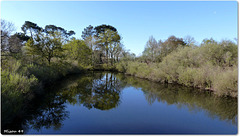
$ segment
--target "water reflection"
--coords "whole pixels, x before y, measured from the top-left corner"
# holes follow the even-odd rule
[[[177,108],[187,107],[190,112],[197,112],[201,110],[205,110],[209,117],[214,118],[218,117],[221,120],[226,120],[237,126],[238,103],[236,98],[220,97],[213,95],[209,92],[203,91],[196,89],[181,86],[177,85],[165,84],[161,84],[148,81],[141,79],[137,79],[133,77],[129,76],[127,77],[123,75],[118,75],[118,78],[136,88],[141,88],[141,89],[144,93],[145,97],[149,104],[151,104],[155,102],[156,101],[164,103],[166,103],[169,105],[175,105],[179,107]]]
[[[92,75],[89,75],[81,77],[73,86],[65,88],[60,92],[61,96],[66,99],[69,103],[74,105],[76,104],[81,105],[81,104],[89,109],[94,108],[102,110],[108,110],[114,108],[118,106],[120,102],[120,93],[122,89],[124,87],[119,80],[115,76],[115,74],[111,73],[98,73],[96,74],[92,73]]]
[[[195,89],[174,85],[166,85],[152,82],[145,80],[123,75],[119,73],[93,72],[86,73],[88,74],[70,76],[52,86],[53,87],[48,88],[44,94],[37,98],[32,102],[25,104],[25,108],[22,114],[16,116],[12,123],[2,125],[2,129],[24,129],[26,134],[30,128],[40,132],[43,129],[53,128],[55,130],[61,130],[65,120],[69,118],[69,111],[67,111],[67,104],[82,106],[89,109],[105,110],[109,110],[113,108],[117,108],[121,103],[121,93],[125,87],[131,87],[140,88],[143,92],[146,99],[150,105],[156,102],[166,103],[169,105],[175,105],[180,109],[184,107],[188,109],[190,112],[195,113],[204,110],[209,117],[227,121],[237,126],[237,99],[229,98],[221,98]],[[3,118],[1,123],[6,123]]]
[[[64,100],[54,92],[46,92],[44,96],[39,96],[34,99],[34,101],[24,104],[25,106],[22,111],[23,112],[15,116],[15,119],[12,120],[12,123],[7,123],[4,118],[3,120],[2,118],[2,133],[4,133],[3,131],[4,129],[19,130],[23,130],[25,134],[26,133],[27,133],[29,129],[34,129],[38,131],[39,131],[44,128],[47,129],[52,128],[56,130],[60,129],[62,125],[62,122],[69,116],[69,112],[67,111],[66,110],[65,100]],[[3,124],[3,122],[4,122],[7,124]]]

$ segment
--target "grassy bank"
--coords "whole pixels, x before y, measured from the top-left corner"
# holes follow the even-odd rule
[[[180,48],[174,51],[165,57],[162,62],[156,63],[144,63],[137,61],[122,61],[116,65],[116,69],[121,72],[141,78],[144,78],[153,81],[165,83],[176,83],[181,84],[186,86],[190,86],[212,91],[216,94],[222,96],[228,96],[237,97],[238,83],[237,51],[237,46],[232,45],[222,46],[214,44],[209,44],[204,46],[198,47],[190,47]],[[236,53],[232,53],[232,51],[236,51]]]

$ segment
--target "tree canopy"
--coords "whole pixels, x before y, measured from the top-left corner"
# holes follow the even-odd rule
[[[32,38],[34,34],[32,33],[39,33],[37,32],[44,30],[35,23],[29,21],[25,21],[25,22],[22,26],[21,28],[24,33],[26,34],[28,30],[30,32],[31,36]]]

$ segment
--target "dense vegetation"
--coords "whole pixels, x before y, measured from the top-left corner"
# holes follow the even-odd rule
[[[121,58],[130,56],[130,53],[126,51],[121,43],[121,37],[118,33],[117,29],[112,26],[103,24],[95,27],[90,25],[83,30],[82,35],[82,39],[78,39],[74,37],[75,33],[74,31],[68,31],[61,27],[53,25],[47,25],[43,28],[32,22],[27,21],[21,26],[22,32],[13,33],[14,31],[14,25],[11,23],[1,19],[1,58],[2,96],[10,97],[10,93],[18,96],[26,94],[30,91],[34,91],[31,88],[38,86],[44,86],[45,84],[49,84],[66,75],[72,73],[78,73],[87,70],[97,69],[104,70],[112,70],[117,62],[119,62]]]
[[[142,55],[138,57],[126,50],[121,42],[122,38],[115,27],[105,24],[94,27],[90,25],[84,29],[81,35],[82,39],[78,39],[74,37],[75,33],[73,30],[68,31],[61,27],[53,25],[47,25],[43,28],[32,22],[27,21],[21,26],[22,32],[14,33],[14,24],[1,19],[1,78],[2,112],[4,116],[10,116],[13,114],[20,113],[23,107],[16,107],[31,99],[35,93],[41,93],[41,89],[46,85],[51,84],[55,81],[71,73],[79,73],[88,70],[117,70],[117,71],[158,82],[175,83],[211,90],[218,95],[237,96],[238,70],[237,72],[238,46],[234,42],[227,40],[217,42],[212,39],[205,39],[200,45],[196,46],[193,38],[187,37],[184,39],[171,36],[165,41],[160,40],[157,42],[152,36],[148,41]],[[17,108],[9,110],[8,108]]]
[[[174,36],[170,36],[166,41],[162,42],[161,39],[158,43],[152,36],[147,43],[144,51],[143,56],[135,58],[134,61],[122,61],[115,66],[117,70],[128,74],[158,82],[171,83],[176,83],[181,84],[187,86],[191,86],[214,91],[218,95],[224,95],[236,97],[238,88],[238,69],[237,65],[238,59],[238,46],[234,42],[227,40],[217,42],[212,39],[205,39],[200,46],[195,46],[192,41],[185,41],[181,38],[177,38]]]

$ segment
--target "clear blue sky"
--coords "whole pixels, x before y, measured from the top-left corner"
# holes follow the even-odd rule
[[[137,55],[143,51],[148,38],[152,35],[158,40],[160,39],[165,40],[171,35],[175,35],[177,37],[184,37],[188,35],[194,37],[196,41],[200,43],[205,38],[213,38],[219,41],[223,39],[228,39],[232,40],[238,37],[237,30],[237,11],[238,3],[235,1],[213,1],[209,2],[205,1],[198,1],[192,2],[188,1],[182,2],[178,1],[157,1],[147,2],[113,1],[93,2],[75,1],[69,2],[51,1],[40,1],[36,2],[30,1],[24,1],[20,2],[14,1],[1,1],[1,18],[14,23],[17,28],[17,31],[21,31],[21,27],[25,21],[32,21],[42,27],[51,24],[65,28],[67,30],[74,30],[76,33],[75,37],[80,38],[82,30],[89,25],[96,26],[96,25],[107,24],[111,25],[117,28],[123,39],[122,41],[126,48]]]

